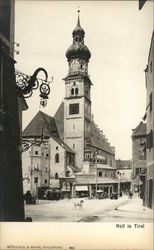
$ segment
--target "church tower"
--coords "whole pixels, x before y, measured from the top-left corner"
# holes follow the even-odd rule
[[[85,33],[80,24],[79,10],[78,15],[77,25],[73,31],[72,36],[73,34],[73,42],[66,52],[66,56],[68,61],[68,74],[65,79],[65,88],[64,111],[64,140],[71,149],[76,153],[75,160],[77,166],[82,170],[83,163],[84,158],[85,160],[85,155],[88,149],[88,145],[90,144],[90,132],[91,110],[91,102],[90,91],[92,83],[91,82],[88,73],[88,64],[91,54],[87,47],[84,43],[84,37]]]

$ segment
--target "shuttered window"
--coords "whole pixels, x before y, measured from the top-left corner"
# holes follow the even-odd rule
[[[151,130],[149,134],[147,136],[147,149],[149,149],[153,148],[153,131]]]

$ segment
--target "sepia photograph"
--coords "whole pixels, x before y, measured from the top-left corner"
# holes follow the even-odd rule
[[[83,1],[21,0],[0,0],[0,169],[1,173],[0,192],[0,249],[4,250],[11,249],[124,249],[153,250],[153,225],[154,191],[153,183],[154,167],[154,83],[153,76],[154,68],[153,47],[154,41],[153,22],[154,0],[106,1]]]

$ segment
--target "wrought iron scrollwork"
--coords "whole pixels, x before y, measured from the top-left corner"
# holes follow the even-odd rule
[[[36,146],[40,146],[45,143],[44,132],[44,127],[43,125],[41,134],[39,138],[34,137],[34,139],[30,140],[22,139],[22,142],[20,147],[20,151],[21,153],[28,150],[28,149],[34,145]]]
[[[40,96],[41,98],[40,103],[43,107],[47,105],[47,100],[50,93],[50,87],[49,85],[50,81],[48,81],[48,75],[45,69],[43,68],[40,68],[36,69],[32,76],[29,76],[23,73],[18,70],[15,70],[16,76],[16,82],[18,90],[20,95],[22,94],[25,97],[23,98],[28,98],[32,96],[33,92],[33,90],[36,90],[40,85]],[[45,75],[45,79],[44,80],[37,78],[37,76],[40,71],[43,71]],[[53,82],[53,77],[52,80]]]

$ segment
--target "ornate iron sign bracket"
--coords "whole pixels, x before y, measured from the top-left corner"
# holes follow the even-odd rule
[[[44,108],[47,104],[47,100],[50,93],[50,88],[49,83],[53,81],[53,79],[52,77],[52,81],[48,81],[48,75],[45,69],[43,68],[40,68],[36,69],[32,76],[27,75],[23,73],[16,69],[15,71],[16,77],[16,82],[19,94],[20,96],[21,94],[24,98],[28,98],[32,96],[34,90],[38,89],[39,85],[40,87],[40,96],[41,98],[40,103]],[[40,71],[43,71],[45,75],[45,79],[44,80],[37,78],[37,76]]]

